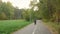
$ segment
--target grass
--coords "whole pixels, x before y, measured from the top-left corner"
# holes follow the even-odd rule
[[[49,22],[44,23],[50,27],[52,27],[52,31],[56,33],[54,34],[58,33],[56,34],[60,34],[60,24],[58,25],[57,23]]]
[[[22,28],[27,25],[31,23],[24,20],[2,20],[4,21],[0,21],[0,34],[10,34],[10,33]]]

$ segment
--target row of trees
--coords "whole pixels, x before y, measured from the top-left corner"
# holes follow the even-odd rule
[[[52,22],[57,21],[55,22],[60,21],[60,15],[59,17],[60,11],[60,0],[39,0],[39,2],[36,1],[38,0],[35,0],[31,1],[30,5],[30,9],[20,9],[13,7],[11,3],[9,2],[6,3],[1,1],[1,0],[0,1],[0,20],[3,19],[18,19],[23,18],[24,19],[31,20],[37,18],[35,19],[40,19],[40,18],[51,21],[54,21]],[[35,7],[37,7],[36,11],[35,9],[34,11]]]
[[[20,9],[17,7],[13,7],[13,5],[9,2],[2,2],[2,0],[0,0],[0,20],[6,20],[15,19],[19,19],[23,18],[23,14],[22,13],[26,10],[24,9]]]
[[[1,0],[0,1],[0,17],[1,21],[3,19],[9,19],[13,16],[13,12],[14,10],[12,4],[9,2],[6,3],[1,1]]]
[[[60,15],[59,17],[60,11],[60,3],[59,5],[60,1],[60,0],[39,0],[40,2],[39,1],[38,6],[40,10],[41,14],[43,18],[49,20],[50,21],[54,21],[59,22],[60,20]]]
[[[38,7],[38,11],[34,14],[39,14],[35,16],[39,16],[36,18],[41,18],[47,20],[55,22],[59,22],[60,20],[60,15],[59,17],[60,11],[60,0],[39,0],[39,2],[37,3],[35,2],[35,4],[32,3],[31,5],[34,7],[32,7],[33,9],[36,5]],[[36,0],[31,1],[33,2],[36,1]]]
[[[29,20],[33,20],[35,18],[35,14],[33,14],[37,12],[34,12],[33,8],[34,6],[30,9],[20,9],[17,7],[13,7],[13,5],[9,2],[2,2],[2,0],[0,0],[0,20],[4,20],[17,19],[25,19],[29,21]],[[31,3],[30,5],[32,6]]]

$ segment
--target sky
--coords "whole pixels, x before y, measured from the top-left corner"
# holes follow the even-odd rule
[[[14,7],[18,7],[19,9],[24,8],[29,8],[30,0],[2,0],[3,2],[7,2],[7,1],[11,2]]]

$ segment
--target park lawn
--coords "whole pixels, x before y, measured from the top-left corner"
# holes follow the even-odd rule
[[[22,28],[27,25],[31,23],[30,22],[23,20],[2,20],[4,21],[0,21],[0,34],[10,34],[10,33]]]

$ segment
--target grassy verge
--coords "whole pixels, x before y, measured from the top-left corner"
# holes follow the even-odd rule
[[[22,28],[27,25],[31,23],[24,20],[6,20],[4,21],[0,21],[0,34],[10,34],[10,33]]]
[[[59,25],[55,23],[51,22],[46,22],[45,24],[47,25],[49,29],[51,29],[53,34],[60,34],[60,23]]]

